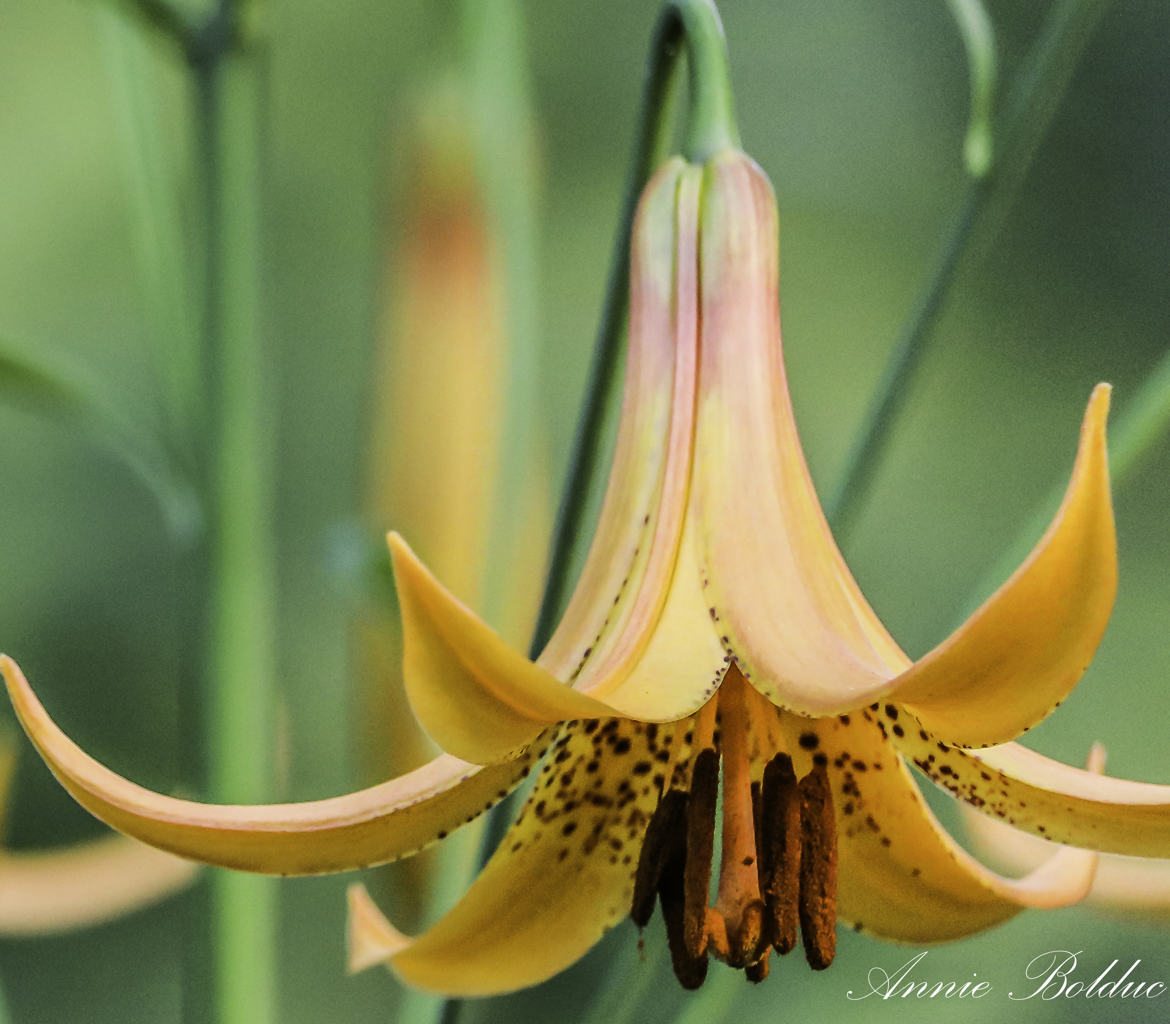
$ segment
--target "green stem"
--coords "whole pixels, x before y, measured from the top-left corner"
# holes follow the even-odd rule
[[[206,358],[210,383],[207,486],[210,493],[207,631],[202,695],[206,703],[205,745],[210,799],[226,803],[262,803],[271,799],[273,710],[275,703],[275,575],[271,449],[260,316],[260,209],[261,71],[254,51],[230,49],[233,4],[224,1],[208,24],[204,59],[194,65],[200,87],[208,234]],[[220,871],[212,877],[211,931],[215,1020],[220,1024],[273,1024],[276,1020],[276,882],[271,879]]]
[[[198,29],[196,21],[188,14],[166,0],[117,0],[117,5],[124,8],[153,30],[168,38],[183,50],[187,50]]]
[[[535,115],[527,69],[523,16],[516,0],[500,0],[486,4],[479,0],[463,0],[460,10],[465,65],[464,88],[473,132],[476,172],[489,224],[493,261],[501,269],[506,346],[507,405],[500,441],[500,458],[492,496],[492,516],[482,592],[482,612],[489,623],[497,620],[512,600],[508,580],[510,562],[522,545],[525,527],[515,514],[515,500],[529,485],[541,436],[533,423],[539,406],[541,260],[539,256],[537,202],[539,187],[534,127]]]
[[[660,46],[676,47],[685,39],[687,57],[690,104],[684,146],[685,155],[693,162],[704,162],[720,150],[739,146],[725,37],[718,12],[712,0],[671,0],[660,22]]]
[[[998,138],[999,157],[993,174],[969,183],[955,221],[912,315],[896,345],[836,489],[824,506],[839,542],[844,543],[850,535],[890,438],[890,429],[906,399],[935,322],[962,263],[976,261],[996,231],[1019,188],[1088,41],[1109,0],[1055,0],[1028,61],[1015,81]]]

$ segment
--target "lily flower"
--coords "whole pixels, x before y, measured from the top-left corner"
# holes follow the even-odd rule
[[[164,853],[124,836],[111,835],[52,850],[14,851],[0,846],[0,937],[19,937],[53,934],[83,928],[116,918],[161,901],[186,887],[199,869],[192,862]],[[11,736],[0,736],[0,826],[4,822],[15,770],[16,748]]]
[[[798,443],[779,347],[775,200],[765,175],[743,153],[728,148],[700,167],[675,158],[658,171],[643,196],[632,239],[630,338],[622,416],[607,495],[586,565],[555,635],[534,663],[511,649],[434,578],[398,536],[390,539],[403,618],[405,685],[416,717],[446,754],[408,775],[348,796],[310,803],[254,807],[204,805],[145,791],[88,757],[53,724],[13,661],[0,659],[11,698],[29,735],[67,789],[96,816],[148,843],[216,865],[285,874],[337,871],[398,858],[442,838],[508,793],[540,763],[528,801],[482,873],[453,908],[415,939],[396,931],[358,887],[351,894],[351,966],[385,963],[411,985],[457,995],[486,995],[539,983],[572,963],[627,914],[645,926],[660,901],[676,974],[687,988],[701,984],[711,954],[760,981],[773,951],[788,952],[800,937],[814,969],[832,961],[837,921],[889,939],[925,944],[959,938],[1004,921],[1022,909],[1075,902],[1091,886],[1094,854],[1068,849],[1023,881],[996,876],[962,851],[929,812],[910,764],[962,800],[1023,830],[1072,846],[1148,856],[1170,856],[1170,788],[1119,780],[1052,761],[1011,742],[1062,702],[1089,663],[1112,608],[1117,562],[1104,435],[1109,387],[1092,392],[1065,501],[1028,559],[959,630],[917,661],[906,657],[867,604],[831,538]],[[707,903],[717,833],[721,844],[715,905]]]

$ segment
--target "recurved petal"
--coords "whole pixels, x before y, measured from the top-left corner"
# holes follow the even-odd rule
[[[838,824],[839,875],[839,915],[860,929],[890,939],[919,943],[945,941],[962,937],[1009,919],[1025,907],[1060,907],[1081,899],[1091,884],[1095,857],[1077,850],[1028,879],[1010,880],[989,871],[963,850],[946,834],[930,811],[909,772],[868,713],[812,722],[782,715],[799,776],[810,770],[813,757],[822,754],[827,758]],[[812,742],[807,736],[816,736],[815,752],[805,750]]]
[[[469,821],[516,786],[528,772],[539,752],[532,748],[513,761],[481,768],[445,754],[405,776],[348,795],[312,802],[254,806],[212,805],[164,796],[127,781],[88,756],[51,721],[14,661],[0,654],[0,665],[13,705],[29,737],[64,787],[90,812],[114,828],[162,850],[218,866],[281,875],[322,874],[387,862],[414,853]]]
[[[129,913],[162,900],[185,887],[197,873],[198,865],[124,837],[111,835],[58,850],[0,854],[0,935],[19,936],[46,934],[82,928]]]
[[[1170,920],[1170,861],[1113,854],[1101,854],[1093,883],[1085,903],[1111,916],[1140,918],[1165,922]],[[1016,873],[1033,871],[1052,857],[1053,845],[1033,835],[1022,832],[997,819],[984,815],[965,804],[961,807],[966,827],[976,853],[997,867]]]
[[[359,918],[351,924],[353,965],[362,967],[381,959],[410,985],[456,996],[487,996],[539,983],[576,961],[613,925],[628,915],[639,848],[656,802],[659,784],[652,778],[657,743],[672,730],[656,729],[653,742],[642,724],[612,719],[605,722],[578,723],[566,728],[520,817],[469,891],[444,917],[417,938],[407,940],[359,898],[350,908]],[[644,763],[648,770],[640,775],[635,766]]]
[[[403,625],[403,677],[412,710],[427,733],[445,751],[475,763],[488,764],[514,755],[550,724],[579,717],[595,718],[613,714],[611,708],[561,683],[554,676],[509,647],[482,620],[440,585],[399,536],[389,536]]]
[[[347,969],[350,974],[358,973],[375,965],[387,962],[410,943],[411,939],[396,929],[376,905],[363,884],[355,883],[347,888]]]
[[[121,836],[110,836],[51,851],[13,852],[0,849],[0,935],[11,936],[45,934],[81,928],[131,912],[165,898],[185,886],[197,871],[196,865]],[[7,802],[17,756],[15,735],[0,734],[0,830],[4,825]]]
[[[1117,588],[1116,544],[1109,483],[1105,430],[1111,388],[1103,383],[1094,390],[1084,418],[1076,461],[1064,501],[1044,536],[1012,577],[958,630],[901,676],[886,698],[904,703],[929,730],[953,744],[972,747],[1006,743],[1044,718],[1071,691],[1090,662],[1106,626]]]
[[[909,722],[893,740],[899,751],[938,784],[986,814],[996,817],[1015,827],[1059,843],[1101,851],[1145,857],[1170,857],[1170,786],[1122,780],[1065,765],[1011,742],[976,752],[951,747]]]

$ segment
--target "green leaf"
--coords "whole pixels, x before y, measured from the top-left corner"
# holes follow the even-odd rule
[[[129,403],[109,390],[98,385],[77,368],[67,366],[59,358],[52,361],[32,356],[18,347],[0,341],[0,397],[50,419],[70,426],[87,437],[95,437],[124,463],[155,498],[170,529],[180,539],[189,539],[199,530],[201,515],[197,498],[174,460],[149,429],[141,425],[128,413]]]

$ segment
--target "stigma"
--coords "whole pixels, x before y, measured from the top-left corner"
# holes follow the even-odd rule
[[[647,830],[635,876],[631,918],[640,929],[650,922],[656,901],[661,905],[674,972],[684,989],[701,987],[712,955],[757,983],[768,976],[770,953],[789,954],[800,936],[809,965],[817,971],[829,967],[835,954],[837,871],[836,823],[824,759],[815,759],[812,770],[798,781],[781,733],[776,709],[750,686],[733,662],[715,697],[689,720],[688,742],[676,745],[675,760]],[[714,898],[711,894],[716,833],[722,839]]]

